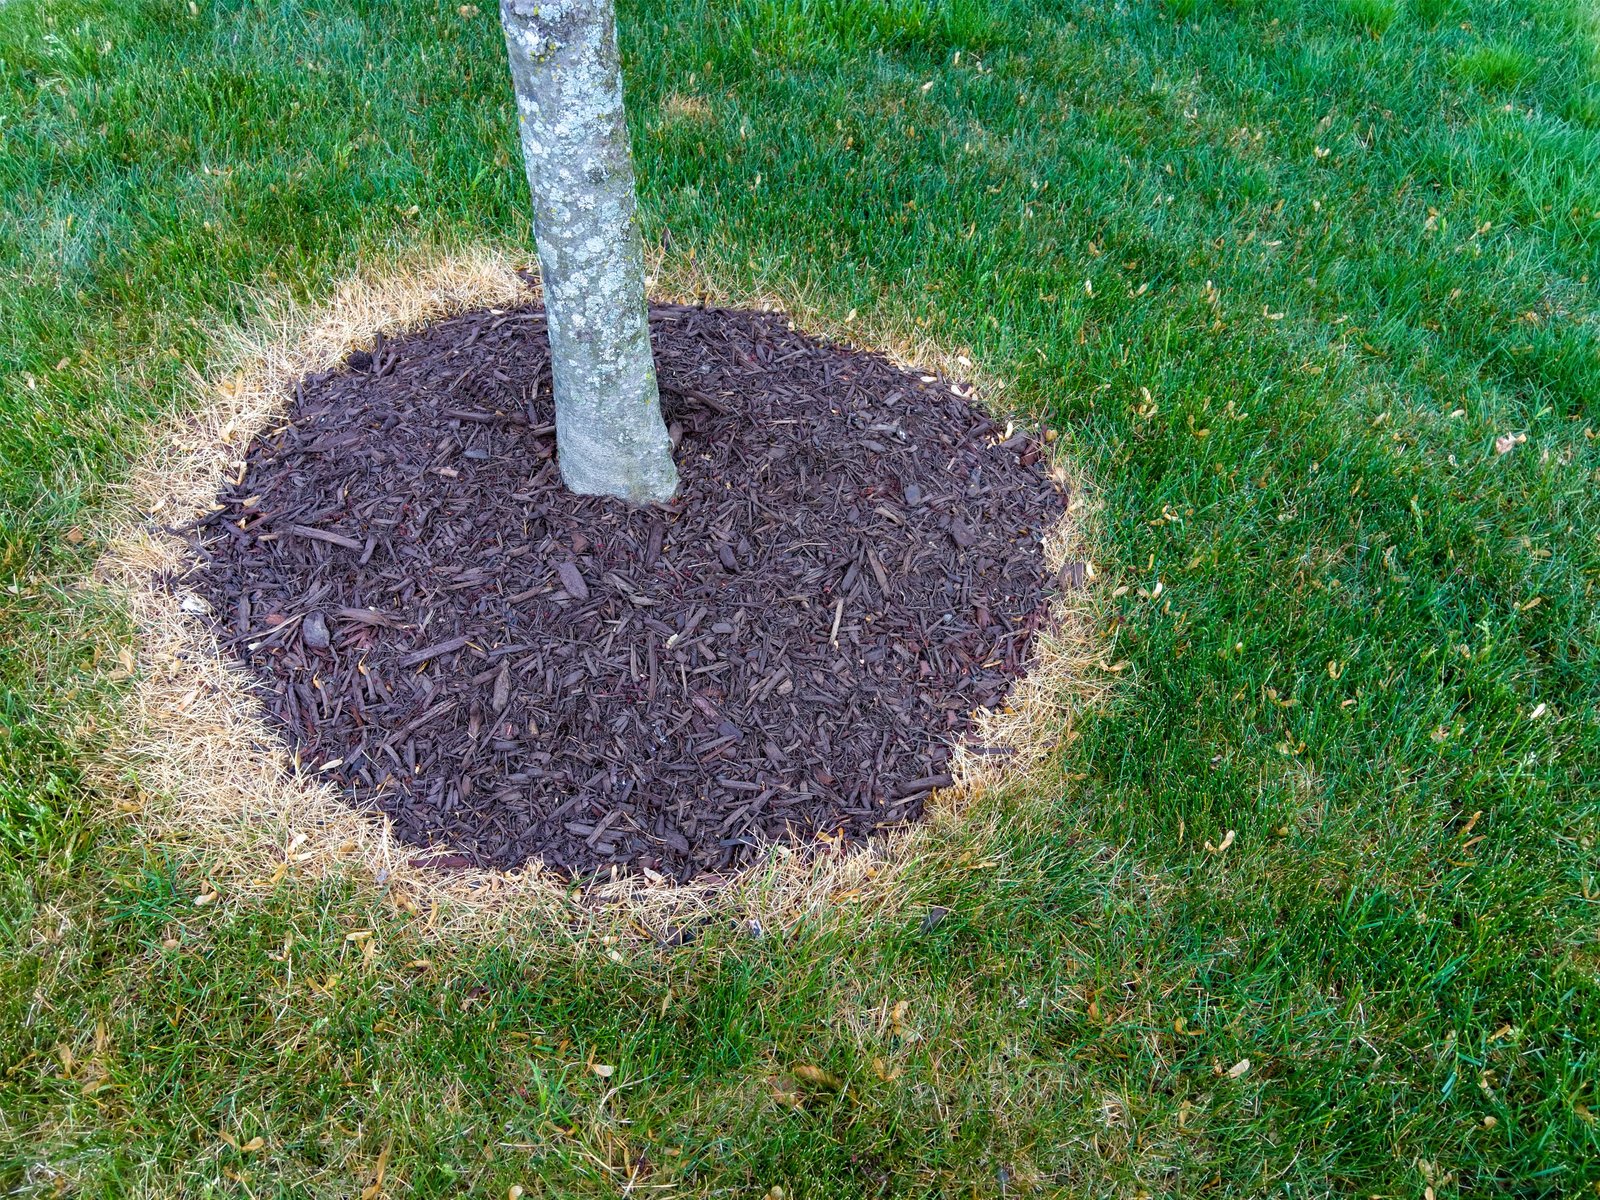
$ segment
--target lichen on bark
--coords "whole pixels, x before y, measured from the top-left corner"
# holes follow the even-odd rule
[[[676,490],[677,474],[661,409],[649,338],[633,167],[624,109],[613,0],[501,0],[501,13],[515,92],[550,334],[559,466],[567,486],[576,493],[614,496],[637,503],[669,500]]]

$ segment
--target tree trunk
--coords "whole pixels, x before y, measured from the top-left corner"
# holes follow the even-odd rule
[[[559,466],[566,485],[576,493],[615,496],[635,503],[670,500],[677,487],[677,474],[661,410],[649,337],[633,168],[624,113],[613,0],[501,0],[501,14],[518,108],[551,345]]]

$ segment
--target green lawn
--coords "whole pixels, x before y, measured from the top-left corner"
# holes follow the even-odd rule
[[[448,2],[9,0],[0,9],[0,1026],[0,1195],[358,1195],[384,1165],[387,1196],[628,1195],[952,1196],[1577,1195],[1600,1187],[1600,14],[1592,0],[995,0],[631,0],[621,14],[647,233],[733,290],[793,295],[821,316],[935,339],[1009,382],[996,403],[1047,420],[1096,489],[1108,655],[1126,663],[1115,695],[1053,764],[1055,827],[1002,823],[983,861],[932,861],[911,902],[952,908],[936,930],[845,905],[758,941],[730,926],[677,951],[522,944],[451,951],[357,885],[195,910],[204,861],[139,843],[77,775],[116,686],[117,614],[67,584],[92,562],[119,476],[256,290],[316,299],[343,273],[431,244],[530,245],[503,53],[494,16]],[[377,927],[381,946],[365,967],[345,934]],[[794,1081],[803,1063],[834,1073],[842,1092]]]

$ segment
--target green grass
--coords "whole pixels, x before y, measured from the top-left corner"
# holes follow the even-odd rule
[[[1049,421],[1097,488],[1107,626],[1124,684],[1059,758],[1058,827],[998,833],[985,866],[934,860],[914,899],[954,910],[931,934],[843,907],[762,942],[721,930],[680,951],[601,953],[527,944],[451,952],[354,885],[210,911],[190,904],[205,862],[134,842],[74,768],[94,746],[121,630],[62,583],[93,559],[100,513],[131,455],[256,288],[314,299],[354,266],[429,244],[530,242],[498,28],[447,3],[9,0],[0,12],[0,718],[0,1191],[41,1194],[356,1195],[388,1145],[387,1195],[620,1195],[629,1169],[682,1195],[834,1195],[1579,1195],[1600,1184],[1600,301],[1600,16],[1581,0],[1181,0],[1119,4],[1002,0],[634,0],[621,14],[647,230],[733,288],[802,294],[817,312],[933,336],[1011,381],[999,403]],[[800,1063],[821,1064],[848,1084],[782,1103]],[[346,932],[376,927],[381,945],[365,967]]]

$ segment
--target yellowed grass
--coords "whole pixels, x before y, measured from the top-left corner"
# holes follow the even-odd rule
[[[415,260],[346,280],[314,308],[265,299],[254,322],[222,334],[212,371],[195,379],[187,417],[155,435],[133,475],[96,578],[121,601],[137,632],[133,683],[92,772],[148,838],[185,854],[200,905],[235,902],[291,882],[343,877],[375,883],[402,909],[427,913],[434,929],[460,937],[489,937],[532,924],[552,938],[588,933],[654,933],[695,915],[728,914],[771,925],[845,897],[889,906],[930,855],[984,839],[994,808],[973,801],[1016,784],[1023,796],[1049,794],[1027,786],[1028,775],[1069,732],[1072,714],[1099,694],[1104,678],[1093,634],[1094,588],[1057,600],[1052,629],[1036,640],[1035,664],[1000,711],[978,715],[982,742],[1015,750],[1008,756],[958,756],[957,785],[932,797],[926,821],[869,847],[804,854],[776,846],[762,863],[735,878],[673,887],[644,877],[613,878],[580,891],[536,865],[514,871],[441,872],[409,865],[416,851],[399,842],[386,818],[349,809],[333,786],[296,762],[267,723],[245,672],[226,657],[197,616],[205,604],[190,593],[162,585],[185,569],[183,543],[163,530],[209,512],[222,479],[237,477],[250,437],[284,419],[295,380],[309,372],[330,368],[381,330],[392,336],[470,307],[506,307],[530,297],[513,261],[497,251],[476,249]],[[1068,514],[1045,542],[1050,566],[1088,555],[1082,528],[1090,507],[1080,486]],[[772,297],[720,293],[681,272],[653,281],[662,298],[772,307]],[[915,358],[958,377],[965,359],[925,344],[900,343],[887,350],[903,363]],[[824,326],[811,331],[846,341],[854,330]]]
[[[673,92],[661,104],[661,114],[664,122],[668,123],[685,121],[696,122],[710,121],[712,114],[711,106],[705,98],[698,95]]]

